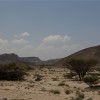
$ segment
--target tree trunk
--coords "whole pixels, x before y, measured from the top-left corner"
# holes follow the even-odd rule
[[[79,76],[80,81],[82,81],[82,75],[80,73]]]

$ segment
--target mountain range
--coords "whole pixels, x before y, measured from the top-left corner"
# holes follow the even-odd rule
[[[85,59],[86,60],[91,59],[95,59],[100,62],[100,45],[96,46],[95,46],[84,49],[70,55],[64,58],[58,59],[53,59],[45,61],[43,61],[38,57],[20,57],[16,54],[12,53],[10,54],[4,53],[6,54],[1,54],[0,57],[0,63],[4,63],[8,62],[17,61],[23,62],[28,64],[37,65],[56,65],[54,64],[59,65],[63,65],[67,60],[74,59]]]
[[[1,54],[0,57],[0,63],[14,62],[19,62],[17,61],[21,62],[34,65],[52,65],[59,61],[61,59],[53,59],[45,61],[43,61],[38,57],[20,57],[16,54],[12,53],[9,54],[5,53],[6,54]]]

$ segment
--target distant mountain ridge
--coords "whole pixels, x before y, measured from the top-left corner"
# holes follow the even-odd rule
[[[87,60],[92,59],[98,60],[100,63],[100,45],[96,46],[95,46],[84,49],[72,54],[71,55],[61,59],[58,63],[59,64],[64,64],[67,60],[74,59],[83,59]]]
[[[17,55],[13,53],[9,54],[5,53],[6,54],[1,54],[0,57],[0,62],[4,62],[15,61],[19,60],[19,59],[18,55]]]
[[[42,64],[47,65],[51,65],[56,63],[59,59],[55,59],[44,61],[43,61],[38,57],[20,57],[16,54],[12,53],[10,54],[4,53],[6,54],[1,54],[0,57],[0,63],[13,62],[17,61],[29,64],[36,65],[44,65]]]
[[[41,65],[42,63],[43,62],[39,59],[41,58],[35,57],[20,57],[20,61],[31,64],[36,65]]]
[[[84,49],[72,54],[72,55],[66,57],[61,59],[53,59],[45,61],[43,61],[38,57],[20,57],[16,54],[12,53],[10,54],[4,53],[6,54],[1,54],[0,57],[0,63],[4,63],[8,62],[17,61],[23,62],[28,64],[39,65],[63,65],[67,60],[74,59],[86,59],[84,60],[88,59],[86,60],[91,59],[95,59],[99,61],[100,63],[100,45],[92,47],[91,47]]]
[[[46,65],[54,65],[61,59],[59,58],[57,59],[52,59],[45,61],[43,61],[43,64]]]

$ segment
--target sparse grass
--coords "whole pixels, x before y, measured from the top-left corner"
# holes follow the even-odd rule
[[[88,100],[93,100],[92,96],[91,98],[87,99]]]
[[[5,88],[4,90],[11,90],[9,88]]]
[[[12,100],[26,100],[24,99],[9,99]]]
[[[0,86],[4,86],[4,84],[2,83],[0,83]]]
[[[70,87],[69,85],[64,83],[65,82],[61,82],[57,85],[59,86],[63,86]]]
[[[60,91],[58,90],[50,90],[48,91],[54,94],[60,94]]]
[[[53,81],[58,81],[58,78],[52,78]]]
[[[100,89],[98,92],[98,95],[100,95]]]
[[[86,75],[96,76],[100,76],[100,73],[96,73],[90,72]]]
[[[27,81],[31,84],[33,84],[35,82],[33,81]]]
[[[69,100],[83,100],[83,98],[77,97],[75,98],[73,97]]]
[[[85,92],[85,90],[81,90],[81,92]]]
[[[77,90],[76,93],[76,99],[72,99],[75,100],[83,100],[85,96],[83,93]]]
[[[34,85],[33,84],[29,84],[28,87],[30,87],[34,88]]]
[[[38,74],[35,74],[34,77],[35,77],[35,81],[41,81],[43,76]]]
[[[68,98],[64,98],[64,100],[68,100]]]
[[[70,94],[71,92],[71,91],[67,89],[66,91],[65,89],[65,94]]]
[[[67,84],[65,84],[66,87],[71,87]]]
[[[60,86],[65,86],[65,83],[61,82],[57,85]]]
[[[69,73],[63,74],[63,76],[66,80],[66,78],[71,79],[78,74],[74,73],[76,72],[71,72]]]
[[[24,83],[25,82],[21,83],[22,87],[20,86],[20,82],[18,82],[18,84],[20,87],[19,92],[22,92],[22,88],[23,89],[25,89],[26,86],[25,94],[23,93],[21,94],[23,95],[19,97],[18,97],[19,99],[15,98],[17,99],[9,99],[12,100],[25,100],[28,98],[24,99],[20,99],[23,98],[23,97],[22,96],[27,95],[28,97],[28,95],[32,95],[33,94],[32,98],[30,100],[33,98],[34,94],[39,93],[39,95],[43,94],[44,96],[48,97],[48,94],[47,96],[45,95],[49,93],[49,95],[54,96],[54,99],[57,95],[58,96],[63,100],[81,100],[85,99],[88,100],[92,100],[96,98],[89,98],[93,96],[91,96],[87,98],[85,98],[84,92],[87,91],[87,95],[88,95],[91,88],[89,86],[88,89],[86,84],[84,85],[82,82],[82,84],[78,82],[74,81],[67,79],[65,79],[62,77],[63,73],[66,73],[64,72],[63,71],[60,75],[59,72],[56,71],[56,73],[50,74],[50,77],[48,73],[50,72],[48,70],[46,74],[44,73],[46,72],[40,72],[39,70],[38,74],[41,76],[43,76],[39,80],[40,82],[36,82],[34,80],[37,79],[37,75],[35,78],[34,76],[37,71],[37,70],[33,72],[30,73],[32,73],[31,76],[26,77],[26,79],[29,79],[25,81],[26,82],[24,87],[23,87]],[[4,86],[11,84],[12,83],[7,82],[8,83],[4,82],[1,81],[0,84],[1,90],[3,85]],[[91,95],[95,92],[94,91],[96,91],[96,95],[100,95],[100,90],[99,92],[100,87],[99,89],[96,90],[98,91],[95,90],[94,89]],[[33,76],[34,78],[34,79],[33,81],[32,78]],[[4,87],[2,88],[5,88],[5,92],[7,87],[6,88]],[[42,79],[44,80],[42,81],[41,82],[40,80],[41,80]],[[73,95],[73,98],[70,97]],[[83,85],[85,86],[81,87]],[[15,82],[13,83],[14,84],[15,84]],[[18,92],[13,92],[16,93]],[[75,84],[73,83],[75,82]],[[51,87],[50,85],[51,83]],[[13,85],[15,86],[17,85],[15,85]],[[61,92],[60,90],[61,88]],[[10,92],[9,90],[8,92]],[[53,82],[54,81],[56,82]],[[33,92],[30,92],[31,91]]]
[[[44,91],[43,92],[47,91],[43,86],[43,89],[42,87],[40,91]]]

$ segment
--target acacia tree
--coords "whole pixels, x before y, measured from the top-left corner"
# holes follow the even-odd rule
[[[81,60],[77,59],[73,59],[71,60],[67,63],[71,66],[69,68],[78,74],[80,80],[84,79],[83,78],[86,74],[91,68],[92,67],[94,67],[97,63],[97,61],[95,60]]]

